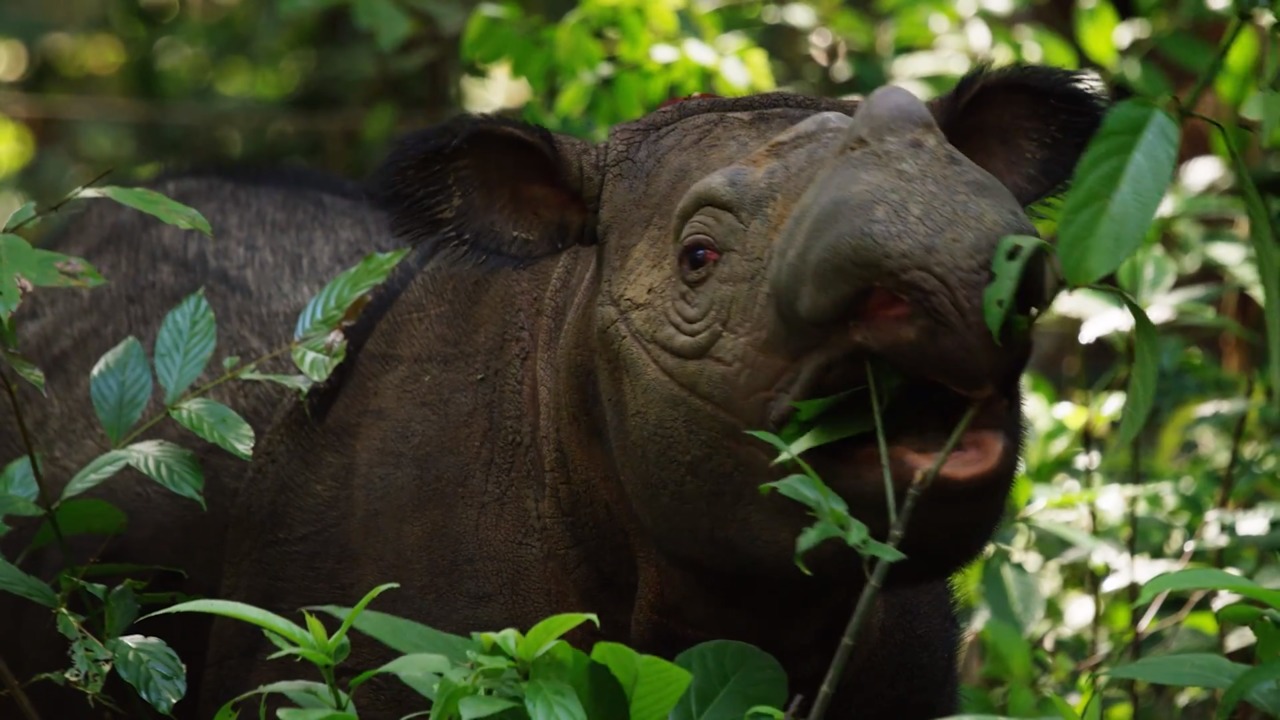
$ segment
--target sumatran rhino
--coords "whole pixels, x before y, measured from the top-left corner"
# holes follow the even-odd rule
[[[983,410],[918,507],[902,548],[907,556],[881,597],[836,699],[839,718],[932,718],[955,709],[957,631],[945,578],[979,553],[999,522],[1021,444],[1018,378],[1028,355],[1028,338],[1010,333],[997,345],[984,324],[981,303],[997,241],[1006,234],[1034,234],[1025,207],[1062,186],[1099,122],[1105,102],[1078,74],[1037,66],[970,73],[946,96],[924,104],[901,88],[881,88],[860,102],[780,94],[686,100],[616,128],[600,146],[510,120],[464,116],[404,139],[375,179],[397,238],[417,244],[353,328],[349,357],[329,384],[282,414],[260,448],[230,527],[222,596],[290,613],[302,606],[354,600],[380,582],[401,582],[375,606],[453,632],[529,626],[551,613],[578,610],[599,613],[601,624],[574,637],[582,645],[606,638],[669,657],[699,641],[728,637],[756,644],[782,660],[795,692],[812,699],[865,577],[858,557],[830,542],[811,558],[811,578],[792,562],[796,535],[809,521],[803,506],[758,487],[780,476],[771,449],[743,431],[779,427],[790,402],[833,393],[860,381],[868,356],[888,362],[907,377],[889,415],[889,459],[899,494],[939,449],[971,398],[983,400]],[[258,683],[298,674],[295,663],[262,660],[273,648],[256,628],[219,619],[213,631],[203,714]],[[809,461],[879,537],[886,535],[885,500],[876,441],[857,438],[814,450]],[[362,690],[361,718],[384,718],[417,707],[394,681]],[[349,665],[364,669],[388,659],[376,643],[358,643]],[[1044,274],[1031,273],[1028,299]]]
[[[149,187],[202,211],[213,227],[215,239],[178,229],[115,203],[99,199],[43,243],[43,247],[86,258],[100,270],[109,284],[89,290],[40,290],[25,299],[16,316],[21,349],[47,372],[48,398],[20,385],[18,395],[55,498],[75,472],[107,448],[89,396],[89,373],[101,355],[132,333],[150,354],[164,313],[202,286],[218,322],[218,348],[205,379],[215,378],[222,356],[239,355],[245,363],[288,343],[292,322],[309,299],[333,276],[368,252],[394,247],[383,216],[367,204],[358,186],[308,172],[244,170],[174,176],[151,183]],[[85,495],[111,501],[125,511],[128,524],[124,534],[106,543],[101,535],[72,537],[73,560],[151,564],[184,570],[187,576],[160,572],[151,589],[210,595],[217,591],[226,514],[232,490],[249,465],[167,421],[142,437],[167,439],[196,451],[205,473],[208,511],[128,469]],[[0,592],[0,653],[18,680],[69,667],[68,641],[55,631],[54,616],[43,606]],[[129,631],[163,636],[187,663],[194,696],[200,677],[208,619],[191,615],[151,620]],[[284,392],[263,382],[225,384],[210,395],[236,409],[261,434]],[[25,688],[43,718],[81,718],[92,712],[76,691],[44,681]],[[0,465],[27,453],[7,398],[0,403]],[[54,543],[25,558],[21,568],[49,580],[68,562]],[[18,527],[0,542],[5,557],[13,560],[33,535],[37,522],[5,521]],[[0,718],[22,717],[8,695],[0,696]],[[144,708],[124,705],[128,717],[143,717]],[[115,698],[128,698],[136,694],[121,684]],[[262,369],[287,371],[288,361]],[[113,585],[116,579],[98,576],[92,580]],[[162,411],[155,401],[144,416]]]

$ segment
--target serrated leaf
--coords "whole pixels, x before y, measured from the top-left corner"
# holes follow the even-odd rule
[[[201,438],[226,450],[230,453],[244,460],[251,458],[255,442],[255,435],[253,429],[239,414],[224,404],[205,398],[189,398],[169,409],[169,415],[177,422]]]
[[[0,556],[0,590],[32,601],[49,608],[56,608],[58,604],[57,594],[45,583],[21,570],[4,558]]]
[[[142,187],[127,188],[116,186],[102,186],[95,188],[86,188],[79,191],[76,197],[85,198],[106,198],[153,216],[165,223],[183,229],[196,230],[212,238],[212,231],[208,222],[199,211],[169,198],[158,192]]]
[[[354,266],[340,273],[309,301],[300,314],[295,326],[295,341],[317,335],[324,335],[338,328],[348,309],[367,292],[383,282],[396,265],[408,252],[408,248],[382,253],[370,253]]]
[[[95,458],[78,471],[64,488],[60,500],[66,500],[89,490],[116,474],[128,464],[130,458],[129,453],[123,450],[112,450]]]
[[[43,371],[30,360],[16,351],[5,348],[0,348],[0,359],[12,369],[21,378],[36,388],[42,396],[46,395],[45,378]]]
[[[23,225],[36,216],[36,201],[28,201],[13,211],[3,224],[0,224],[0,230],[7,233],[12,232],[19,226]]]
[[[1155,403],[1159,359],[1158,336],[1155,327],[1146,314],[1127,294],[1120,294],[1134,319],[1134,354],[1128,378],[1124,411],[1117,432],[1116,443],[1122,447],[1129,447],[1144,425]]]
[[[60,530],[65,537],[81,535],[115,535],[123,532],[127,525],[126,517],[120,509],[107,501],[96,498],[77,498],[58,503],[54,514]],[[53,542],[56,538],[51,525],[47,519],[41,524],[31,542],[30,547],[34,550]]]
[[[129,454],[129,464],[133,467],[161,485],[179,495],[197,501],[203,508],[205,504],[202,494],[203,475],[195,455],[188,450],[164,440],[150,440],[132,444],[125,449]]]
[[[186,668],[175,652],[162,639],[138,635],[132,635],[108,640],[105,645],[114,655],[113,667],[118,675],[132,686],[145,701],[161,713],[169,713],[177,702],[185,695],[187,689]]]
[[[133,336],[129,336],[102,356],[90,372],[90,395],[98,418],[112,445],[116,445],[139,420],[150,398],[153,386],[150,371],[142,344]]]
[[[989,331],[998,343],[1009,314],[1014,308],[1015,297],[1028,261],[1035,256],[1038,249],[1052,250],[1042,238],[1026,235],[1009,235],[1001,238],[992,261],[993,278],[983,292],[983,316]]]
[[[752,706],[765,705],[776,707],[784,706],[788,699],[787,676],[780,663],[769,654],[748,643],[728,640],[717,640],[699,644],[675,657],[675,664],[689,671],[693,680],[670,714],[671,720],[740,720]]]
[[[1100,128],[1085,150],[1073,174],[1072,187],[1064,202],[1058,227],[1058,251],[1066,281],[1075,287],[1092,283],[1112,272],[1141,245],[1172,176],[1177,157],[1180,133],[1178,124],[1163,110],[1140,100],[1125,100],[1116,104],[1104,118]]]
[[[216,344],[216,322],[214,314],[201,289],[191,294],[166,314],[157,336],[154,354],[157,378],[165,390],[164,403],[171,406],[203,372],[213,354]]]

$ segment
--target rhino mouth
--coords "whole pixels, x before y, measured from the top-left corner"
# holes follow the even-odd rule
[[[848,437],[811,448],[802,455],[840,494],[864,497],[882,493],[883,482],[867,487],[868,477],[882,477],[881,463],[887,462],[896,491],[905,491],[919,475],[931,471],[959,422],[974,403],[980,404],[976,413],[949,453],[941,462],[931,484],[931,493],[965,492],[966,488],[986,486],[1011,474],[1016,462],[1017,438],[1012,396],[999,392],[975,399],[932,377],[899,376],[896,387],[881,409],[888,457],[882,460],[872,418],[866,353],[839,352],[820,355],[801,365],[784,381],[786,388],[777,394],[769,412],[768,426],[779,433],[798,413],[797,403],[844,394],[848,395],[825,410],[822,417],[859,416],[869,418],[865,428]]]

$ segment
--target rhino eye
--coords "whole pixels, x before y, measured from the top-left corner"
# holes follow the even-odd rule
[[[720,258],[720,254],[710,237],[703,235],[695,235],[685,240],[682,246],[680,256],[680,265],[688,280],[695,281],[701,279],[709,268]]]

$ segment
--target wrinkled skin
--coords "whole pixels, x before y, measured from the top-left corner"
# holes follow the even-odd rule
[[[89,397],[89,372],[100,356],[128,335],[136,335],[150,356],[163,315],[188,294],[203,286],[218,322],[218,346],[205,379],[214,378],[223,357],[238,354],[245,363],[287,343],[298,312],[326,281],[370,251],[394,247],[383,218],[365,203],[357,188],[328,179],[280,172],[266,175],[180,177],[159,182],[151,187],[201,211],[212,224],[215,239],[173,227],[107,200],[92,200],[81,214],[49,238],[44,247],[86,258],[102,272],[109,284],[89,290],[41,290],[27,297],[17,314],[20,346],[47,374],[48,398],[20,384],[22,407],[38,447],[44,454],[45,473],[55,496],[76,471],[107,448]],[[185,583],[174,573],[154,574],[154,588],[209,595],[216,593],[229,497],[249,465],[168,422],[143,437],[167,439],[197,452],[205,473],[208,512],[128,469],[85,495],[109,500],[124,509],[129,523],[126,533],[104,545],[102,536],[80,536],[71,544],[77,562],[101,552],[101,561],[153,564],[187,571]],[[55,632],[52,615],[37,605],[0,593],[0,652],[19,679],[67,668],[66,640]],[[137,624],[128,632],[159,635],[174,646],[189,667],[193,697],[198,693],[208,621],[197,615],[152,619]],[[266,429],[276,406],[289,392],[275,386],[249,382],[225,384],[210,395],[238,410],[259,433]],[[27,689],[45,718],[78,718],[92,712],[75,692],[42,681]],[[7,397],[0,404],[0,464],[25,454]],[[55,544],[35,553],[21,567],[50,579],[65,562]],[[9,521],[19,528],[2,539],[3,556],[13,559],[31,537],[36,523]],[[0,717],[20,717],[8,697],[0,697]],[[289,372],[289,363],[279,359],[262,369]],[[146,709],[125,705],[127,717],[143,717]],[[114,696],[129,699],[134,691],[120,683]],[[160,411],[155,400],[143,417]],[[112,586],[114,579],[94,579]]]
[[[956,629],[945,578],[981,551],[999,519],[1021,442],[1017,377],[1027,358],[1028,339],[1007,334],[997,346],[981,320],[981,296],[998,238],[1033,231],[1023,208],[1063,184],[1100,119],[1101,101],[1064,72],[1033,68],[968,76],[952,94],[925,105],[900,89],[885,88],[858,103],[784,95],[684,101],[617,129],[599,147],[505,120],[464,117],[411,137],[392,155],[377,181],[399,237],[419,243],[354,329],[353,354],[329,386],[284,413],[262,445],[230,531],[222,596],[288,612],[304,605],[353,602],[379,582],[400,582],[374,606],[454,632],[529,626],[552,612],[598,612],[603,626],[573,636],[581,645],[608,638],[670,657],[701,640],[732,637],[759,645],[784,662],[794,692],[812,699],[864,576],[856,557],[830,543],[813,554],[809,578],[793,565],[794,537],[809,520],[802,506],[757,487],[780,476],[766,447],[743,432],[785,422],[787,402],[825,395],[860,381],[865,358],[883,359],[908,377],[889,415],[890,462],[899,502],[914,470],[931,462],[970,398],[983,403],[978,419],[921,503],[903,547],[909,558],[894,574],[850,663],[833,717],[932,719],[956,708]],[[298,673],[293,663],[261,660],[271,650],[257,630],[218,620],[212,640],[204,715],[247,687]],[[886,532],[884,486],[874,444],[859,438],[814,451],[813,464],[880,537]],[[422,707],[396,682],[376,680],[361,690],[361,717],[385,718]],[[366,669],[388,659],[385,649],[357,641],[349,667]],[[1033,307],[1044,278],[1032,272],[1020,304]]]

